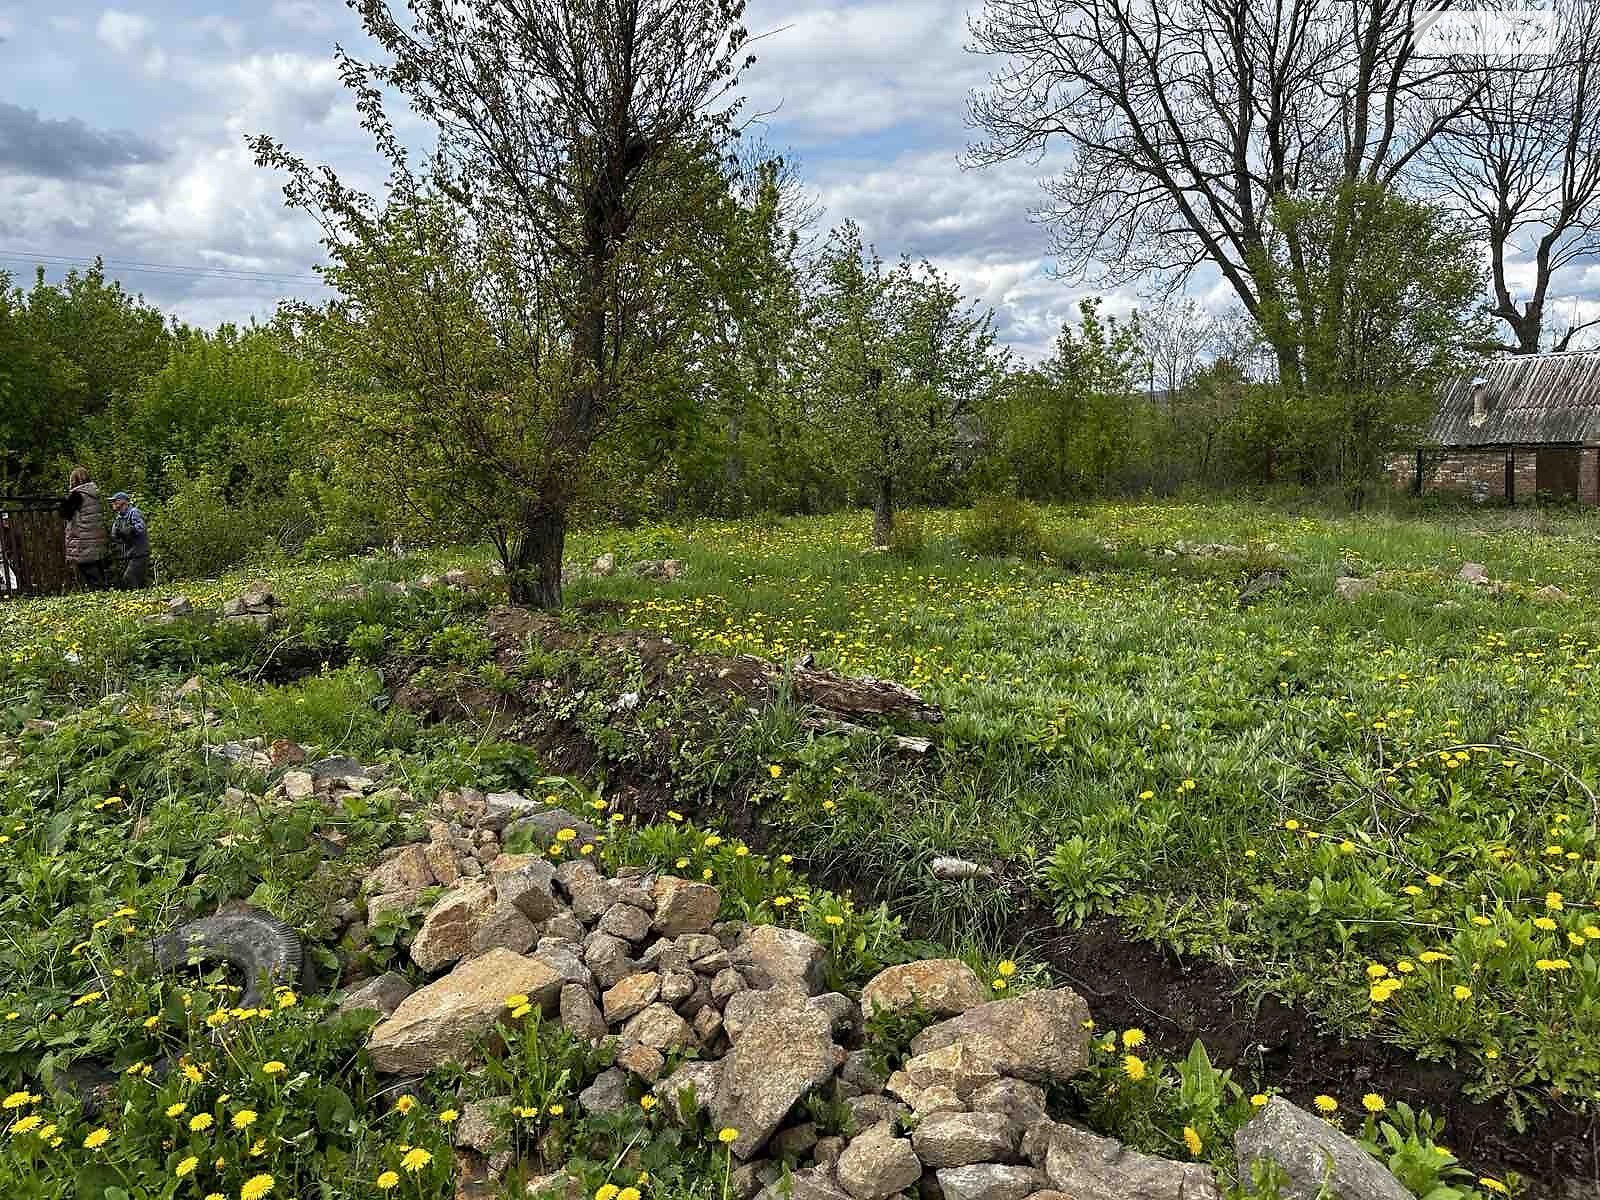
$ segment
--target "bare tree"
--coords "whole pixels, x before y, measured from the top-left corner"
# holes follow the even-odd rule
[[[391,166],[391,195],[403,207],[425,196],[429,205],[448,198],[463,230],[458,238],[434,221],[427,244],[465,246],[493,261],[477,305],[461,317],[516,332],[525,367],[515,378],[480,378],[484,416],[475,416],[471,397],[438,411],[462,413],[462,437],[492,450],[515,433],[518,453],[507,456],[503,484],[516,501],[494,530],[517,599],[550,608],[560,604],[562,556],[567,522],[597,439],[617,422],[630,387],[647,367],[663,247],[692,215],[662,200],[698,146],[720,146],[737,106],[730,95],[741,69],[743,0],[407,0],[351,0],[366,30],[388,58],[366,63],[340,51],[339,65],[368,129]],[[374,280],[363,245],[385,232],[374,201],[346,187],[329,168],[313,168],[266,135],[250,140],[259,163],[287,170],[286,200],[318,217],[335,262],[360,269],[341,278]],[[418,172],[385,111],[385,93],[396,93],[437,132],[437,149]],[[400,386],[419,382],[403,337],[378,345],[372,362]],[[475,364],[439,385],[453,397]],[[363,299],[376,308],[386,299],[369,288]],[[528,430],[535,430],[536,454],[528,453]],[[401,315],[414,325],[418,308]]]
[[[1107,283],[1153,275],[1181,280],[1204,264],[1219,272],[1252,317],[1285,309],[1268,251],[1275,205],[1283,198],[1318,191],[1354,196],[1358,185],[1388,186],[1467,104],[1467,90],[1452,65],[1418,55],[1418,0],[989,0],[971,27],[976,50],[999,58],[987,89],[971,98],[971,118],[985,138],[969,150],[969,162],[980,165],[1042,154],[1057,143],[1067,151],[1066,168],[1049,184],[1038,215],[1051,229],[1055,251],[1070,272],[1098,272]],[[1270,334],[1281,380],[1292,385],[1309,384],[1302,339],[1279,321]],[[1423,105],[1434,114],[1425,124],[1409,119]],[[1330,250],[1336,264],[1348,258],[1347,245]],[[1335,226],[1336,237],[1348,237],[1349,222]]]
[[[1168,401],[1186,383],[1207,355],[1215,335],[1216,319],[1195,299],[1167,300],[1152,308],[1139,310],[1137,324],[1150,396],[1153,401],[1159,391]]]
[[[1486,238],[1491,264],[1494,314],[1509,330],[1509,343],[1491,347],[1521,354],[1537,353],[1548,339],[1556,350],[1568,349],[1577,333],[1600,323],[1600,317],[1572,323],[1559,333],[1549,329],[1551,289],[1560,274],[1600,249],[1600,10],[1586,0],[1557,0],[1550,10],[1555,26],[1551,53],[1472,59],[1473,97],[1462,118],[1451,123],[1423,154],[1431,184],[1471,216]],[[1513,277],[1524,268],[1531,277],[1519,288]]]

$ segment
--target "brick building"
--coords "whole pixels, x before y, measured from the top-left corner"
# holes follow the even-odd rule
[[[1441,391],[1438,407],[1420,446],[1390,459],[1387,472],[1394,483],[1420,494],[1427,489],[1471,495],[1475,498],[1527,502],[1539,496],[1591,504],[1600,503],[1600,351],[1499,357],[1473,373],[1449,381]]]

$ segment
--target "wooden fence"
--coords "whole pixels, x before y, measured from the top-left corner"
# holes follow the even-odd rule
[[[64,522],[58,511],[58,500],[46,498],[0,498],[0,600],[20,596],[59,594],[70,590],[75,584],[75,575],[65,559]]]

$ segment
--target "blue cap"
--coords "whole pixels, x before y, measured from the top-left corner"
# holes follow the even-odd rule
[[[129,494],[123,491],[119,491],[112,496],[112,502],[131,500]]]

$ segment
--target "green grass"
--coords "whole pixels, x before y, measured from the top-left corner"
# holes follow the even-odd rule
[[[1600,569],[1592,516],[1479,512],[1327,519],[1243,503],[1094,505],[1045,511],[1040,561],[981,558],[960,550],[961,514],[921,513],[927,544],[916,561],[869,552],[865,515],[580,538],[581,550],[616,549],[623,570],[570,591],[625,601],[621,625],[659,629],[702,650],[788,658],[808,649],[839,669],[890,676],[918,687],[948,711],[937,770],[884,783],[776,732],[763,751],[793,763],[768,812],[820,862],[880,882],[938,935],[960,935],[976,920],[998,929],[1009,903],[998,891],[955,906],[927,881],[926,859],[944,851],[1003,860],[1070,921],[1101,910],[1123,914],[1154,937],[1240,962],[1251,985],[1310,1002],[1333,1027],[1375,1034],[1458,1066],[1471,1090],[1541,1103],[1550,1093],[1588,1098],[1600,1083],[1600,888],[1591,791],[1600,775],[1592,669],[1600,636],[1591,613]],[[667,586],[628,577],[630,550],[640,540],[688,561],[687,577]],[[1333,594],[1341,561],[1385,579],[1381,592],[1350,604]],[[1289,571],[1289,586],[1245,608],[1237,594],[1254,570],[1272,563]],[[1180,541],[1239,544],[1242,557],[1166,559],[1160,552]],[[1469,559],[1511,585],[1495,596],[1455,581]],[[1573,600],[1540,604],[1531,593],[1553,582]]]
[[[983,557],[964,547],[1034,544],[988,533],[977,542],[967,513],[920,512],[921,535],[887,554],[868,551],[868,515],[578,532],[568,543],[574,564],[614,550],[619,574],[574,581],[567,600],[620,600],[613,624],[661,631],[702,651],[786,659],[810,651],[825,665],[904,680],[946,709],[937,755],[927,768],[899,770],[881,745],[808,740],[785,709],[743,727],[730,754],[708,753],[686,765],[680,785],[720,798],[741,771],[759,778],[755,799],[777,842],[837,878],[871,879],[926,936],[982,952],[1022,900],[1046,904],[1065,922],[1115,912],[1151,938],[1235,963],[1248,987],[1303,1001],[1328,1028],[1374,1035],[1457,1067],[1465,1089],[1527,1106],[1592,1100],[1600,1086],[1600,877],[1595,825],[1600,762],[1594,685],[1600,519],[1585,513],[1447,510],[1340,517],[1263,502],[1094,504],[1039,512],[1037,557]],[[67,698],[149,688],[209,662],[222,674],[239,656],[227,646],[155,644],[134,622],[160,604],[150,597],[90,596],[0,606],[0,731]],[[230,733],[296,737],[326,749],[392,756],[415,789],[488,776],[526,785],[538,769],[495,747],[449,745],[372,703],[376,678],[356,663],[280,689],[228,682],[218,705]],[[276,570],[269,578],[308,622],[288,632],[367,658],[399,652],[470,671],[483,659],[471,612],[407,602],[325,606],[321,598],[347,580],[403,577],[475,557],[457,554]],[[935,852],[991,859],[1018,888],[936,888],[926,869]],[[1378,593],[1347,603],[1333,591],[1341,563],[1384,580]],[[689,572],[671,584],[633,578],[631,561],[683,557]],[[1269,565],[1287,572],[1287,586],[1241,607],[1240,586]],[[1508,587],[1494,595],[1455,580],[1463,561],[1481,561]],[[283,866],[256,872],[265,895],[293,895],[295,875]],[[182,590],[211,605],[262,573]],[[1178,542],[1235,544],[1239,555],[1167,557]],[[1572,600],[1541,604],[1533,592],[1553,583]]]

